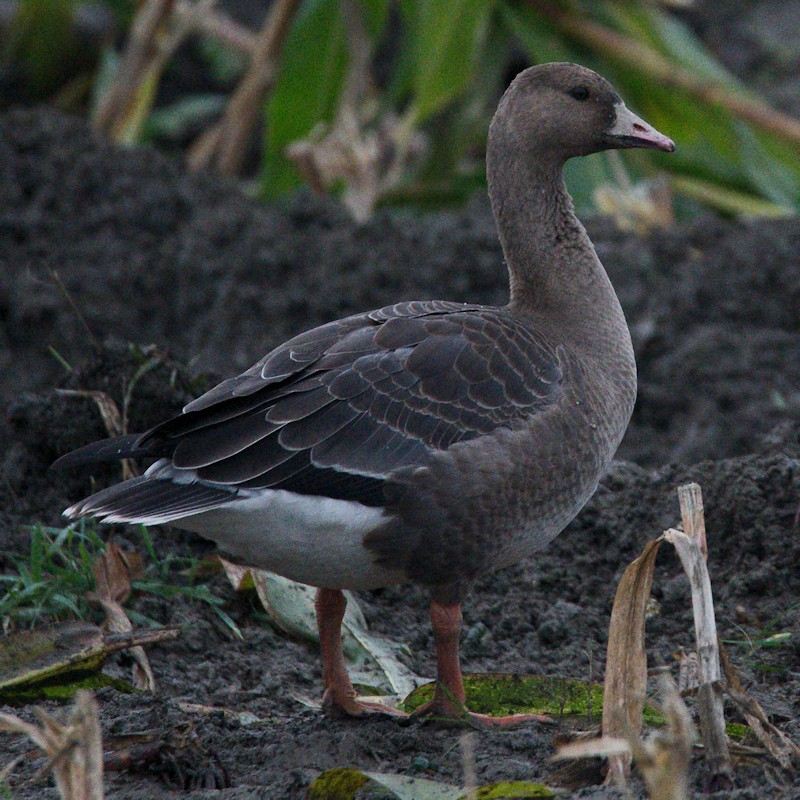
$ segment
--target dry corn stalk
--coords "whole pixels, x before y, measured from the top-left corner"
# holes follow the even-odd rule
[[[26,722],[12,714],[0,713],[0,731],[24,734],[43,751],[47,759],[46,769],[51,771],[62,800],[103,800],[103,762],[102,739],[96,700],[91,692],[80,690],[76,695],[74,704],[62,723],[40,708],[35,710],[40,725]]]
[[[195,171],[214,166],[221,174],[234,175],[239,173],[246,155],[248,144],[256,127],[265,100],[276,80],[281,55],[286,36],[299,5],[299,0],[278,0],[272,6],[259,33],[255,35],[252,45],[250,65],[229,101],[221,120],[201,135],[192,147],[188,157],[190,168]]]
[[[663,535],[675,548],[690,581],[699,671],[699,684],[697,697],[700,726],[705,749],[705,756],[715,784],[730,783],[732,768],[725,727],[718,639],[710,578],[706,562],[707,552],[702,494],[698,484],[692,483],[678,488],[684,531],[670,529]]]
[[[716,780],[726,782],[732,770],[727,742],[721,692],[722,684],[710,579],[706,563],[707,551],[701,492],[697,483],[679,487],[678,492],[685,532],[671,529],[658,539],[648,543],[641,556],[628,567],[617,590],[610,624],[602,731],[604,737],[636,741],[641,730],[647,675],[647,662],[644,642],[646,605],[649,598],[655,560],[661,541],[666,540],[674,545],[690,580],[699,666],[698,700],[706,757]],[[609,754],[608,784],[625,785],[631,756],[625,752]]]
[[[689,711],[668,674],[663,674],[661,678],[661,690],[667,726],[643,740],[637,735],[628,734],[625,738],[607,736],[597,739],[575,742],[560,747],[554,758],[559,760],[603,756],[607,757],[610,763],[622,764],[632,758],[645,781],[651,800],[689,800],[689,770],[694,738],[694,729]]]

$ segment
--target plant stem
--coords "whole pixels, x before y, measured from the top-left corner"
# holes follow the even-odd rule
[[[246,146],[256,125],[265,98],[275,83],[279,59],[290,23],[299,4],[299,0],[276,0],[256,38],[250,65],[230,100],[222,119],[199,138],[190,151],[188,161],[190,168],[196,171],[207,167],[213,163],[222,175],[235,175],[239,173],[246,153]]]
[[[110,132],[131,102],[140,85],[156,46],[156,38],[161,27],[171,14],[174,0],[146,0],[135,17],[129,32],[126,51],[120,63],[114,83],[98,104],[92,120],[93,129],[103,132]]]

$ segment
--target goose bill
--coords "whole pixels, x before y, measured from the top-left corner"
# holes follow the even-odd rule
[[[615,106],[616,116],[613,126],[606,133],[609,145],[614,147],[655,149],[667,152],[675,152],[675,145],[672,140],[658,131],[642,119],[630,111],[622,102],[621,103]]]

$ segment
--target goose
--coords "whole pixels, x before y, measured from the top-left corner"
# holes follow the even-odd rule
[[[115,484],[67,508],[67,518],[93,517],[103,522],[177,526],[213,540],[229,559],[315,586],[324,684],[323,705],[353,715],[393,710],[357,697],[347,673],[340,636],[348,589],[368,590],[412,581],[428,588],[437,666],[436,692],[420,713],[496,726],[517,724],[536,715],[492,718],[467,711],[459,655],[462,602],[478,577],[532,556],[560,533],[593,494],[626,431],[636,397],[636,368],[630,335],[618,298],[586,232],[576,216],[562,174],[566,160],[610,149],[643,148],[673,152],[674,143],[630,111],[608,81],[588,68],[568,63],[547,63],[523,70],[505,91],[489,128],[486,159],[489,195],[510,278],[510,302],[502,307],[437,300],[403,302],[325,324],[288,340],[237,377],[229,378],[186,406],[181,413],[146,432],[90,444],[60,458],[54,466],[67,467],[134,456],[156,459],[143,475]]]

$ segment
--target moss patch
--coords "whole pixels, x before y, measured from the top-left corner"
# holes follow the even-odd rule
[[[582,716],[598,718],[602,711],[602,686],[579,680],[548,676],[488,674],[473,674],[464,676],[467,706],[471,711],[499,716],[520,713],[535,713],[556,716]],[[435,684],[429,683],[415,689],[403,702],[403,709],[412,711],[432,698]]]

